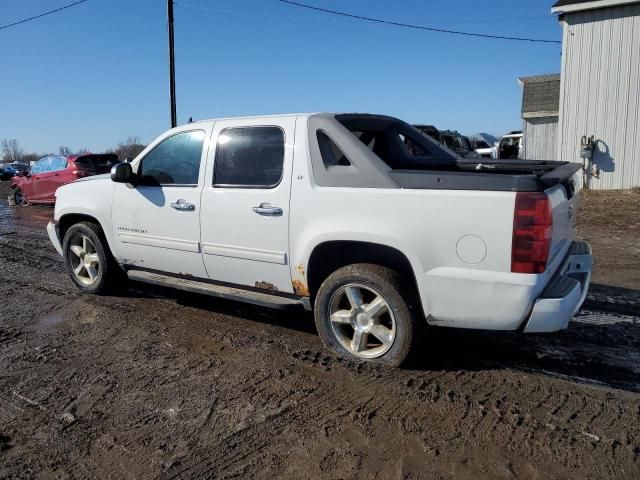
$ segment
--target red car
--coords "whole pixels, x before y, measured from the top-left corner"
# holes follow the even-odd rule
[[[17,205],[25,205],[29,203],[38,203],[51,204],[55,203],[55,193],[58,187],[84,177],[93,175],[109,173],[112,166],[119,162],[116,154],[80,154],[78,155],[48,155],[37,161],[31,168],[29,172],[19,174],[12,178],[10,185],[13,199]]]

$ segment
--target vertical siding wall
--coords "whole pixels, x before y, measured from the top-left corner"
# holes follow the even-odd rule
[[[539,118],[530,118],[524,120],[524,158],[532,160],[557,160],[557,137],[558,117],[543,117]]]
[[[563,47],[560,104],[560,119],[558,129],[558,158],[567,161],[579,161],[580,141],[583,135],[594,135],[597,141],[597,149],[594,160],[601,170],[600,179],[592,178],[591,188],[598,189],[632,188],[640,186],[640,4],[623,6],[566,14],[563,23]]]

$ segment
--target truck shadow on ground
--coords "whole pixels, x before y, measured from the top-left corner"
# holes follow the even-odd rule
[[[550,334],[527,335],[515,332],[490,332],[432,327],[426,329],[422,351],[404,368],[413,371],[478,371],[502,369],[509,369],[548,376],[578,383],[616,388],[640,393],[640,318],[612,313],[582,311],[576,317],[567,331]],[[145,285],[135,290],[128,290],[127,296],[139,297],[148,295],[174,299],[182,306],[307,334],[319,353],[324,348],[319,340],[311,313],[303,310],[275,310],[229,300],[215,299],[206,296]]]
[[[640,393],[640,319],[631,320],[627,317],[621,317],[619,322],[597,324],[584,322],[582,318],[594,316],[592,312],[581,312],[574,320],[567,331],[550,334],[527,335],[519,333],[460,331],[445,329],[433,329],[427,341],[429,354],[418,361],[415,368],[423,368],[443,370],[479,370],[507,368],[559,378],[579,383],[612,387]],[[616,314],[595,314],[610,318]]]

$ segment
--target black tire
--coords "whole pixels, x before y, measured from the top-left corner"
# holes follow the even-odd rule
[[[388,268],[372,264],[353,264],[339,269],[326,278],[317,292],[314,304],[315,321],[320,337],[327,348],[336,353],[354,359],[371,361],[397,367],[403,364],[414,354],[426,322],[422,319],[421,311],[417,306],[417,296],[412,285],[404,285],[397,273]],[[395,322],[395,334],[389,346],[380,345],[379,349],[389,349],[375,358],[365,358],[345,348],[344,343],[330,318],[331,309],[337,295],[350,287],[360,285],[364,287],[363,291],[370,289],[385,300],[387,305],[388,315],[392,314]],[[338,327],[355,332],[355,327],[339,324]],[[364,348],[370,347],[366,339]],[[352,308],[351,312],[358,310]]]
[[[106,292],[115,285],[115,281],[119,276],[119,269],[112,256],[102,229],[96,224],[89,222],[83,222],[72,225],[66,232],[63,241],[63,253],[65,269],[73,282],[81,291],[96,294],[102,294]],[[87,237],[95,248],[91,248],[91,253],[97,254],[99,262],[98,267],[94,269],[97,273],[92,284],[83,283],[74,271],[74,262],[80,263],[77,256],[72,251],[72,246],[82,240],[83,235]]]
[[[12,193],[13,200],[16,206],[24,206],[28,205],[28,200],[20,188],[15,188]]]

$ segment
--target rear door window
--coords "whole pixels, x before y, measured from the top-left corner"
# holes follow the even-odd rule
[[[283,129],[273,126],[258,126],[256,127],[241,127],[229,128],[222,131],[218,138],[214,167],[213,185],[219,187],[272,188],[279,184],[282,177],[285,147],[285,139]]]

